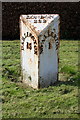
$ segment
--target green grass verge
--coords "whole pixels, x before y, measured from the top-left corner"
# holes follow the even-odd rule
[[[3,41],[3,50],[2,48],[3,53],[2,72],[2,86],[0,86],[0,96],[2,100],[2,108],[3,118],[78,118],[79,109],[78,108],[78,78],[80,77],[78,71],[78,52],[79,54],[78,45],[78,41],[70,41],[64,40],[66,41],[61,40],[60,43],[59,54],[60,58],[59,69],[59,80],[54,86],[50,86],[50,87],[37,90],[31,88],[20,82],[21,75],[20,60],[20,41],[18,40],[14,40],[16,41]]]

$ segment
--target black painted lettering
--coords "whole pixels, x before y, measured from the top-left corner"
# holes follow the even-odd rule
[[[27,31],[27,38],[29,36]]]
[[[22,40],[25,41],[25,39],[22,35]]]

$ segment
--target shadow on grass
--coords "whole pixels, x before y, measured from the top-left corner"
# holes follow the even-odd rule
[[[67,81],[59,80],[52,85],[49,86],[60,86],[60,85],[65,84],[65,85],[70,85],[70,86],[80,86],[80,80],[79,79],[80,79],[80,76],[79,73],[78,74],[73,71],[74,72],[70,71],[69,73],[72,73],[70,74],[71,75],[71,77],[69,76],[69,78],[66,80]],[[18,71],[15,72],[15,70],[12,70],[8,68],[3,68],[3,71],[2,72],[3,74],[2,74],[2,77],[8,78],[9,80],[13,82],[22,82],[18,80],[19,76],[22,76],[20,75],[20,71],[19,71],[19,74]],[[75,73],[75,74],[74,73]],[[74,74],[74,75],[73,74]]]
[[[64,84],[65,85],[76,86],[80,87],[80,79],[79,81],[80,77],[78,76],[74,77],[73,79],[73,77],[68,80],[69,81],[64,81],[58,80],[55,84],[54,82],[54,86],[60,86]]]
[[[19,80],[18,79],[20,75],[20,71],[16,71],[15,73],[15,70],[11,70],[8,68],[3,68],[2,75],[2,77],[6,77],[4,78],[8,79],[13,82],[18,82]],[[18,72],[19,72],[19,73],[18,74]]]

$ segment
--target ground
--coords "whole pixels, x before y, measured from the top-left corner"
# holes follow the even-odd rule
[[[78,55],[79,51],[78,46],[79,41],[69,40],[60,40],[59,57],[60,57],[59,64],[59,79],[57,83],[53,86],[50,86],[50,87],[37,90],[34,89],[27,86],[21,82],[21,75],[20,56],[20,42],[19,40],[15,40],[13,41],[3,41],[2,43],[3,47],[2,52],[3,52],[2,57],[3,58],[2,63],[2,68],[0,68],[2,71],[2,86],[0,86],[0,92],[1,96],[0,97],[2,100],[2,117],[5,118],[50,118],[79,118],[79,114],[78,116],[79,110],[78,106],[79,101],[78,96],[78,86],[79,88],[78,78],[80,77],[78,71]]]

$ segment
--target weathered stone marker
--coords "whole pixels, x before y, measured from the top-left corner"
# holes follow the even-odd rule
[[[59,37],[59,22],[60,24],[59,15],[57,14],[32,14],[28,15],[21,15],[20,18],[20,36],[21,54],[21,63],[22,71],[23,81],[28,85],[33,87],[34,88],[39,88],[48,87],[49,85],[53,85],[58,79],[58,55]]]

